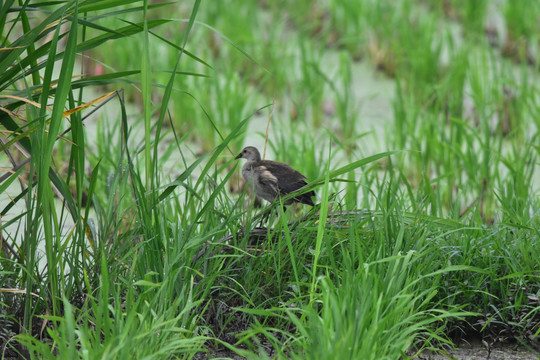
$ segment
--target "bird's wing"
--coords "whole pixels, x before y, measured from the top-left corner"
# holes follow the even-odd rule
[[[260,166],[264,166],[267,171],[277,180],[277,186],[281,194],[286,194],[296,191],[307,184],[305,180],[305,176],[300,173],[286,164],[281,163],[273,161],[262,161]]]
[[[272,191],[277,194],[279,190],[279,182],[277,177],[270,171],[269,171],[267,167],[263,165],[259,165],[252,170],[257,173],[257,178],[260,184],[265,188]]]

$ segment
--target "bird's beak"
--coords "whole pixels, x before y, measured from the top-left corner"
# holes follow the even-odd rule
[[[235,157],[235,161],[237,159],[240,159],[242,157],[242,153],[239,154],[239,155]]]

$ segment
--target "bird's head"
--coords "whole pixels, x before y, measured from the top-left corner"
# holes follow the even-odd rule
[[[261,159],[260,153],[259,153],[258,149],[252,146],[246,146],[239,155],[234,158],[237,159],[244,158],[250,161],[260,161]]]

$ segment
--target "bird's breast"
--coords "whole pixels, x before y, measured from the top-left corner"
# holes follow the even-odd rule
[[[245,181],[248,182],[253,178],[254,172],[252,164],[249,162],[245,164],[242,169],[242,175]]]

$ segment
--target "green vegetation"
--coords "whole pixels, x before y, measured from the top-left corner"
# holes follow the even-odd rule
[[[406,359],[431,348],[442,352],[458,338],[480,337],[488,343],[515,340],[535,351],[540,333],[540,93],[538,88],[540,7],[508,0],[500,2],[477,1],[464,7],[457,1],[249,1],[161,3],[122,1],[70,1],[38,2],[10,0],[0,3],[0,196],[0,355],[36,358],[96,359],[209,358],[239,355],[249,358],[346,359]],[[279,203],[257,209],[242,186],[234,157],[244,145],[264,145],[269,122],[267,157],[286,162],[306,174],[318,196],[316,208],[291,206],[285,213]],[[508,31],[492,35],[492,12]],[[267,229],[256,228],[264,211],[273,211]],[[383,113],[374,120],[372,106]]]

